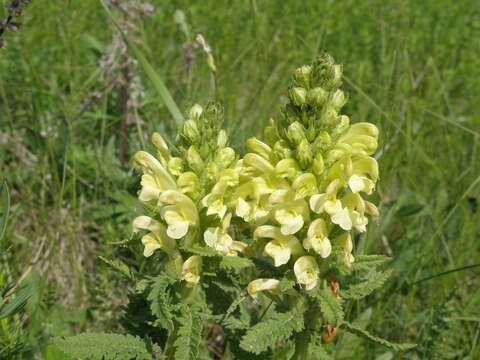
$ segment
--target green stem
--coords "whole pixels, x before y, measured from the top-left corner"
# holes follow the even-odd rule
[[[308,359],[308,349],[309,341],[310,337],[308,328],[305,330],[297,334],[295,340],[295,352],[292,358],[292,360],[304,360]]]

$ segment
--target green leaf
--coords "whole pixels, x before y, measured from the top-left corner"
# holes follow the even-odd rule
[[[184,118],[178,107],[164,83],[163,81],[140,50],[124,31],[119,24],[118,24],[110,10],[103,0],[101,2],[108,15],[119,31],[121,33],[124,40],[132,51],[146,73],[148,77],[163,100],[169,111],[176,122],[179,126],[183,124]]]
[[[239,270],[248,267],[254,266],[254,263],[250,260],[249,259],[236,256],[222,256],[221,258],[220,256],[219,267],[222,269],[237,269]]]
[[[128,266],[119,260],[109,260],[99,255],[99,259],[103,261],[106,264],[112,269],[120,274],[128,280],[135,282],[135,276],[130,270]]]
[[[163,273],[153,279],[151,290],[147,298],[150,302],[150,308],[153,315],[157,317],[155,324],[160,326],[170,331],[173,331],[173,313],[172,315],[173,307],[172,300],[170,295],[169,288],[176,280]]]
[[[16,294],[15,298],[8,303],[0,305],[0,320],[13,315],[17,313],[23,309],[33,294],[33,290],[32,286],[26,286],[21,287]]]
[[[308,350],[309,358],[307,359],[312,360],[333,360],[333,359],[326,351],[319,342],[315,341],[312,341],[309,345]]]
[[[280,341],[289,338],[292,334],[292,333],[301,331],[304,327],[304,320],[303,315],[296,312],[289,312],[287,313],[275,313],[272,317],[257,324],[248,330],[246,334],[242,339],[240,345],[243,349],[253,353],[258,354],[277,344]]]
[[[10,196],[8,186],[6,181],[5,180],[3,184],[2,199],[2,211],[0,219],[0,241],[1,241],[5,233],[8,218],[10,210]]]
[[[333,296],[329,290],[325,289],[315,289],[307,293],[314,298],[319,302],[321,311],[325,319],[325,321],[333,326],[337,326],[343,320],[344,316],[341,299],[337,299]]]
[[[280,282],[280,291],[283,292],[284,292],[292,288],[296,285],[296,279],[294,274],[292,270],[287,270],[285,273],[285,275]]]
[[[351,286],[347,289],[341,292],[342,297],[345,299],[352,299],[356,300],[361,299],[367,296],[377,289],[380,288],[391,275],[394,269],[391,269],[384,272],[372,272],[368,274],[362,282]]]
[[[214,257],[218,255],[216,251],[213,249],[209,247],[194,245],[185,246],[187,245],[181,245],[181,249],[185,251],[193,253],[193,254],[202,256],[207,257]]]
[[[225,319],[227,319],[237,308],[246,298],[246,296],[244,293],[240,293],[237,297],[228,308],[225,314],[222,318],[221,323],[223,323]]]
[[[94,360],[152,360],[153,358],[147,348],[146,343],[139,338],[128,335],[97,333],[86,333],[80,335],[62,338],[55,338],[53,342],[58,348],[66,354],[75,358]],[[158,346],[154,346],[154,351],[159,351]]]
[[[194,360],[198,358],[199,346],[202,338],[203,320],[202,309],[198,306],[183,306],[179,316],[176,320],[180,325],[174,345],[175,349],[175,359],[182,360]]]
[[[382,255],[359,255],[355,257],[355,261],[352,265],[352,270],[368,270],[366,271],[372,270],[378,266],[384,263],[392,260],[390,257]]]
[[[408,350],[415,347],[417,345],[408,343],[400,344],[392,343],[386,340],[371,334],[366,330],[345,321],[341,325],[341,327],[344,327],[346,331],[361,337],[382,345],[388,348],[399,351],[403,351]]]

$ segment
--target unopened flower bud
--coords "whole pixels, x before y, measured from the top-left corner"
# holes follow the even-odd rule
[[[290,141],[297,146],[304,140],[306,140],[305,129],[302,124],[301,124],[297,121],[296,121],[289,126],[287,132],[287,136]]]
[[[295,70],[293,77],[294,81],[295,82],[297,86],[303,87],[308,89],[310,86],[310,81],[311,73],[312,69],[311,66],[303,66]]]
[[[222,149],[217,153],[216,160],[217,164],[224,168],[228,167],[233,161],[235,158],[235,152],[232,148],[228,147],[226,147]]]
[[[180,176],[180,175],[183,171],[183,161],[181,158],[177,157],[172,157],[168,162],[168,169],[170,173],[176,176]]]
[[[297,158],[299,161],[300,166],[304,169],[308,167],[311,163],[313,159],[313,157],[310,146],[307,140],[305,139],[303,140],[302,140],[298,146],[297,151]]]
[[[270,160],[272,156],[273,152],[271,148],[268,145],[254,137],[252,137],[246,141],[246,146],[248,151],[255,153],[259,155],[268,160]]]
[[[191,168],[197,173],[201,173],[203,170],[204,163],[195,147],[193,145],[191,146],[190,146],[187,152],[187,161],[190,167]]]
[[[188,139],[189,143],[194,143],[198,141],[199,137],[199,132],[196,121],[192,120],[188,120],[184,122],[183,132],[183,136]]]
[[[317,87],[308,91],[307,96],[307,103],[312,106],[320,106],[324,104],[327,101],[328,97],[328,92],[321,88],[322,87]]]
[[[324,166],[324,162],[322,154],[318,152],[315,156],[313,161],[312,168],[314,173],[319,176],[322,175],[323,172],[325,167]]]
[[[278,139],[277,131],[276,130],[273,124],[270,126],[266,126],[264,130],[264,138],[266,143],[273,146]]]
[[[190,119],[197,119],[201,116],[203,112],[203,108],[200,105],[196,104],[192,106],[188,113]]]
[[[224,130],[220,130],[218,134],[217,141],[217,146],[220,148],[222,148],[226,146],[228,141],[228,138],[226,133]]]
[[[337,111],[341,109],[345,104],[347,100],[345,95],[343,91],[338,89],[338,90],[335,91],[331,97],[330,103]]]
[[[321,123],[324,124],[329,125],[333,125],[337,123],[338,119],[338,113],[336,109],[332,106],[328,106],[324,111],[321,118]]]
[[[292,151],[285,140],[280,140],[275,143],[274,148],[275,149],[273,149],[276,156],[281,159],[286,159],[291,157],[291,156]]]
[[[298,106],[302,106],[306,104],[306,98],[307,92],[305,88],[299,87],[295,87],[290,89],[288,94],[291,101],[294,105]]]
[[[165,141],[159,133],[154,133],[151,139],[152,143],[157,150],[164,159],[167,160],[169,159],[170,155],[169,151],[168,146]]]

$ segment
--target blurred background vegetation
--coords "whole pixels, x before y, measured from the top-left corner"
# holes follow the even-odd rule
[[[419,347],[403,356],[409,359],[480,359],[480,266],[480,182],[480,2],[465,0],[341,0],[274,1],[270,0],[218,1],[150,0],[150,5],[143,1],[110,1],[111,9],[163,80],[182,112],[190,105],[216,99],[224,105],[227,125],[237,150],[249,136],[259,135],[269,117],[277,117],[292,71],[326,49],[345,68],[344,88],[350,96],[345,111],[354,122],[371,121],[381,130],[381,146],[377,154],[382,177],[378,188],[381,219],[357,240],[356,253],[382,253],[393,257],[394,276],[382,290],[350,307],[350,316],[381,336],[398,342],[417,342]],[[65,1],[33,0],[26,10],[19,32],[4,34],[9,46],[0,52],[0,178],[6,179],[11,197],[10,217],[0,247],[0,287],[15,283],[35,289],[21,312],[0,320],[0,359],[67,359],[48,343],[48,338],[85,331],[122,331],[121,313],[129,290],[118,276],[112,274],[99,257],[120,258],[138,272],[147,264],[140,254],[121,246],[131,235],[130,223],[135,215],[139,178],[128,159],[148,142],[148,134],[156,130],[173,140],[176,133],[175,122],[146,74],[125,47],[99,0]],[[344,336],[337,359],[395,359],[395,355],[378,346]],[[211,47],[218,71],[215,82],[208,68],[204,49],[194,41],[200,32]],[[5,186],[0,201],[6,202]]]

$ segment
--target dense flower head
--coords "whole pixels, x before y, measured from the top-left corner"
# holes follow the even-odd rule
[[[322,270],[331,259],[349,267],[354,262],[351,231],[365,232],[370,217],[379,216],[375,205],[365,199],[366,195],[372,194],[379,176],[377,161],[371,156],[378,146],[378,129],[371,123],[358,123],[351,125],[348,116],[339,113],[346,101],[346,96],[340,88],[343,69],[328,55],[323,55],[310,66],[303,66],[295,71],[288,94],[289,101],[284,107],[279,121],[271,120],[264,132],[264,142],[254,138],[248,140],[246,145],[249,152],[243,159],[244,175],[240,180],[240,186],[252,190],[237,198],[236,215],[254,227],[254,237],[258,242],[264,254],[271,257],[274,266],[292,266],[298,283],[307,290],[314,288],[322,276]]]
[[[174,147],[175,151],[171,151],[166,142],[159,133],[153,133],[152,143],[156,150],[155,156],[145,151],[139,151],[134,156],[135,163],[143,172],[139,194],[139,199],[151,215],[138,216],[133,223],[133,231],[146,231],[141,240],[144,247],[144,256],[149,257],[157,250],[163,250],[169,257],[170,268],[174,269],[174,276],[185,281],[189,287],[197,284],[201,277],[202,257],[187,250],[193,245],[212,249],[220,256],[234,256],[243,251],[248,252],[248,246],[241,242],[235,241],[229,233],[232,214],[227,208],[225,196],[234,192],[239,182],[240,167],[234,150],[228,146],[228,138],[224,130],[220,129],[223,114],[221,108],[215,104],[208,104],[205,109],[195,104],[188,113],[189,118],[185,122]]]
[[[162,137],[157,133],[152,136],[152,142],[156,150],[156,156],[140,150],[134,157],[136,163],[143,171],[139,200],[153,211],[153,216],[141,216],[134,220],[134,231],[145,231],[142,241],[145,248],[144,255],[149,256],[159,249],[167,254],[178,278],[185,280],[190,287],[200,282],[202,259],[199,254],[187,250],[192,245],[207,248],[220,256],[234,256],[242,253],[247,256],[268,257],[281,274],[293,273],[298,285],[307,291],[314,289],[332,265],[349,267],[354,263],[352,233],[365,231],[371,217],[378,217],[378,208],[365,198],[373,193],[379,176],[378,165],[372,155],[378,147],[378,129],[371,123],[350,123],[349,117],[340,113],[347,99],[341,88],[342,68],[328,55],[323,55],[310,66],[303,66],[295,71],[288,93],[289,102],[283,107],[280,118],[276,121],[272,119],[264,131],[264,141],[253,137],[246,142],[247,154],[240,160],[233,149],[229,147],[227,133],[221,129],[223,113],[218,105],[210,104],[203,108],[197,104],[192,107],[174,146],[175,152],[171,151]],[[254,279],[246,289],[253,295],[263,290],[272,295],[280,293],[280,277]],[[244,233],[245,242],[236,240],[234,233]]]

